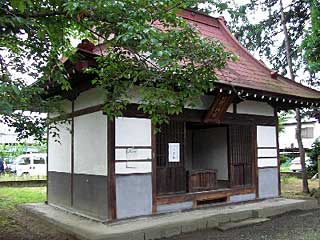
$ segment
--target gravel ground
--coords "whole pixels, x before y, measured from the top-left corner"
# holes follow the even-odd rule
[[[238,239],[236,240],[320,240],[320,210],[304,212],[294,212],[273,218],[272,220],[261,224],[231,230],[224,232],[216,230],[207,230],[184,235],[169,239],[172,240],[232,240]]]
[[[320,210],[315,211],[301,212],[295,212],[273,218],[272,220],[261,224],[231,230],[224,232],[216,230],[209,230],[192,233],[168,239],[166,240],[209,240],[258,240],[320,240]],[[20,239],[31,240],[76,240],[76,239],[61,232],[53,226],[46,223],[39,219],[30,216],[19,210],[9,211],[2,211],[0,213],[0,240],[16,240]]]

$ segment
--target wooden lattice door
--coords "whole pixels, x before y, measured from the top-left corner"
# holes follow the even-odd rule
[[[248,186],[252,186],[254,182],[255,173],[256,153],[256,126],[234,125],[229,125],[229,137],[230,175],[230,183],[232,187]]]
[[[184,155],[185,143],[185,122],[179,121],[170,121],[170,124],[165,124],[160,127],[161,131],[157,134],[156,141],[157,169],[156,176],[157,194],[159,195],[186,192],[186,173],[184,163],[185,153]],[[169,143],[179,143],[180,147],[180,157],[178,162],[169,162]]]

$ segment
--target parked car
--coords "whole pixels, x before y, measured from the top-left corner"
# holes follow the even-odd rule
[[[293,159],[290,164],[290,171],[295,172],[301,172],[302,170],[300,159],[300,157],[297,157]],[[305,158],[306,167],[310,167],[310,166],[314,165],[314,164],[310,158],[308,157]]]
[[[38,153],[34,153],[30,154],[25,154],[21,155],[16,158],[14,166],[16,173],[17,177],[25,174],[27,175],[34,176],[44,176],[47,174],[46,169],[47,160],[47,156],[46,154]]]
[[[6,159],[5,160],[7,166],[6,171],[11,173],[15,173],[16,172],[15,165],[15,159],[8,158]]]

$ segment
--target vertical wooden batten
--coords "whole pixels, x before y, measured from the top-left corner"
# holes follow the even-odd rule
[[[259,177],[258,160],[258,155],[257,138],[257,125],[254,125],[253,130],[253,144],[254,160],[253,173],[254,185],[256,192],[256,198],[259,198]]]
[[[276,119],[276,138],[277,154],[278,170],[278,188],[279,196],[281,196],[281,184],[280,167],[280,158],[279,141],[279,123],[277,109],[275,106],[274,110],[274,114]]]
[[[49,153],[48,148],[49,150],[49,126],[47,126],[47,130],[46,134],[47,136],[47,140],[46,147],[47,147],[46,151],[47,155],[46,164],[46,172],[47,176],[46,189],[46,199],[45,203],[48,204],[48,195],[49,179]],[[49,117],[49,114],[46,116]]]
[[[116,185],[115,164],[115,118],[111,119],[108,118],[107,123],[107,153],[108,165],[107,163],[108,169],[108,212],[109,220],[114,220],[117,218],[116,209]]]
[[[74,100],[72,100],[72,104],[71,125],[71,175],[70,177],[71,179],[70,183],[71,187],[70,185],[71,196],[70,194],[71,200],[70,198],[72,207],[74,203],[74,194],[73,196],[74,190],[74,114],[73,116],[74,110]]]
[[[156,156],[156,128],[153,124],[152,126],[151,133],[151,137],[152,159],[152,198],[152,214],[156,214],[157,212],[157,201],[156,178],[157,161]]]

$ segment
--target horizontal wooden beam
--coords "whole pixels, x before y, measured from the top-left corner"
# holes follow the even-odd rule
[[[224,119],[220,123],[221,125],[226,124],[252,125],[265,125],[276,126],[276,117],[272,116],[253,115],[245,114],[238,114],[226,112],[224,115]],[[171,116],[171,120],[202,123],[208,126],[214,124],[209,122],[208,123],[204,123],[203,120],[207,112],[206,110],[184,109],[182,113],[178,115]],[[138,104],[129,104],[126,110],[123,111],[123,117],[148,118],[147,114],[144,113],[138,110]],[[68,114],[68,117],[76,117],[87,114],[93,113],[102,110],[102,104],[97,105],[93,106],[87,108],[75,111],[72,113]]]
[[[157,196],[157,205],[161,205],[168,204],[184,202],[189,201],[198,201],[210,199],[215,199],[224,197],[228,197],[232,195],[237,195],[244,194],[253,193],[256,191],[254,187],[249,187],[251,188],[246,187],[248,188],[238,188],[218,190],[209,191],[203,192],[180,194],[169,195],[163,196]]]

